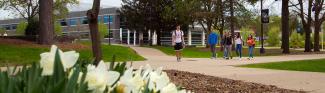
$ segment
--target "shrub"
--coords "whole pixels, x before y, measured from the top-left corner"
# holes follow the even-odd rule
[[[109,35],[108,30],[107,24],[106,26],[104,23],[99,23],[98,26],[98,28],[100,35],[101,40],[103,40],[105,36]]]
[[[298,33],[294,31],[291,35],[290,38],[290,47],[293,48],[300,48],[304,47],[305,36]]]
[[[62,29],[61,25],[57,22],[55,22],[54,25],[54,31],[57,36],[61,36],[63,33],[62,34]]]
[[[0,36],[4,33],[7,31],[5,29],[0,27]]]
[[[21,35],[25,35],[25,31],[27,27],[28,23],[24,21],[22,21],[17,25],[16,34]]]
[[[266,41],[269,45],[270,46],[278,46],[280,41],[279,32],[280,29],[278,27],[274,27],[269,30],[271,31],[268,31],[268,39]]]

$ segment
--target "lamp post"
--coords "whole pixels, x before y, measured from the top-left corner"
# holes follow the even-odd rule
[[[261,38],[260,36],[261,44],[260,53],[263,54],[265,53],[264,44],[264,32],[263,29],[264,31],[263,23],[264,25],[263,20],[263,11],[262,13],[263,9],[263,0],[261,0]]]

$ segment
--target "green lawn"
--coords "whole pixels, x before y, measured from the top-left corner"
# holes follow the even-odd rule
[[[26,47],[22,47],[14,45],[8,45],[0,44],[0,66],[9,65],[16,65],[29,64],[33,62],[38,62],[40,58],[40,53],[47,52],[49,51],[49,48],[44,48]],[[102,45],[103,53],[103,60],[107,62],[110,61],[112,61],[112,56],[115,55],[116,55],[116,61],[122,62],[123,61],[136,61],[145,60],[144,58],[134,52],[132,49],[125,47],[113,45]],[[91,59],[92,57],[92,53],[90,49],[85,49],[81,50],[75,50],[77,51],[81,54],[80,55],[79,59]]]
[[[295,61],[279,62],[271,63],[267,63],[253,64],[245,65],[239,67],[257,68],[274,69],[281,70],[285,70],[300,71],[317,72],[325,72],[325,59],[319,59],[315,60],[311,60]]]
[[[182,52],[184,57],[189,58],[210,58],[211,56],[211,54],[210,49],[202,47],[186,47]],[[254,51],[254,56],[271,56],[282,55],[282,50],[280,49],[268,49],[264,50],[267,52],[264,54],[260,54],[258,49],[255,48]],[[173,47],[169,46],[145,46],[147,47],[154,48],[159,50],[163,52],[168,55],[175,55],[175,53],[173,49]],[[242,53],[243,56],[246,57],[248,56],[248,48],[243,48]],[[218,57],[223,57],[223,53],[222,51],[221,53],[219,48],[217,48]],[[303,52],[304,51],[292,50],[290,51],[293,53]],[[237,57],[236,53],[234,50],[232,53],[233,56]]]

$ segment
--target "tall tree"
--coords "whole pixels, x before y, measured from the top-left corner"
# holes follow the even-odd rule
[[[293,9],[294,12],[298,14],[302,22],[303,27],[305,34],[305,52],[311,52],[311,43],[312,45],[311,40],[311,32],[312,16],[312,6],[313,0],[298,0],[298,4],[294,4],[294,2],[290,1],[288,2],[292,3],[295,8],[296,9]],[[307,6],[306,6],[305,4],[307,4]],[[307,7],[307,9],[305,8]]]
[[[101,45],[100,35],[98,29],[98,16],[100,8],[100,0],[93,0],[93,4],[92,9],[88,10],[87,13],[87,17],[89,21],[89,25],[91,37],[92,45],[93,57],[95,58],[94,63],[95,65],[99,65],[98,64],[102,58],[102,54]]]
[[[314,51],[319,52],[320,50],[320,36],[319,32],[321,32],[321,27],[323,23],[325,20],[325,5],[324,7],[325,2],[324,2],[325,0],[315,0],[313,8],[314,6],[314,9],[313,9],[315,13],[314,18],[314,29],[315,27],[314,34]]]
[[[289,0],[282,0],[282,10],[281,17],[282,17],[281,21],[282,29],[282,43],[283,53],[288,54],[290,53],[289,44],[290,31],[289,30]]]
[[[53,43],[54,31],[54,27],[52,15],[53,7],[52,8],[53,4],[53,0],[41,0],[39,3],[40,7],[39,11],[40,21],[40,33],[39,37],[40,35],[39,43],[42,44],[51,44]]]
[[[36,28],[39,28],[33,26],[38,25],[37,15],[39,14],[39,0],[1,0],[0,2],[0,6],[2,4],[4,9],[9,11],[14,14],[18,14],[18,16],[23,18],[27,21],[28,25],[27,29],[26,27],[25,35],[31,36],[32,35],[36,35],[37,33]],[[54,18],[61,18],[66,17],[64,16],[68,14],[68,8],[65,6],[68,4],[77,4],[80,2],[77,0],[55,0],[53,5],[52,6],[54,10]],[[52,12],[51,14],[53,14]]]
[[[235,8],[234,4],[234,0],[230,0],[230,29],[232,37],[234,37],[235,33],[234,35],[235,25],[234,24],[235,22],[234,11],[235,13],[234,6]],[[233,45],[233,50],[234,48],[234,43]]]

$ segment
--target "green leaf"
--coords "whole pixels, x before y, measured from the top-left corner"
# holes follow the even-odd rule
[[[60,55],[59,54],[59,50],[57,50],[55,56],[54,67],[53,78],[54,82],[58,82],[63,80],[61,79],[64,79],[66,74],[65,74],[63,65],[61,61]]]

